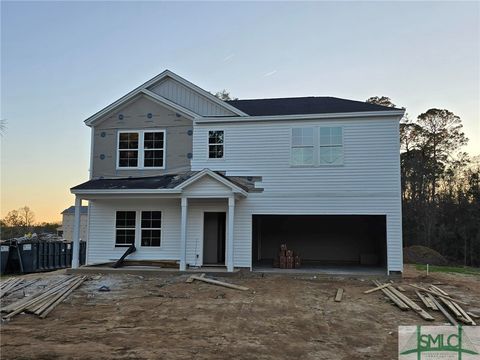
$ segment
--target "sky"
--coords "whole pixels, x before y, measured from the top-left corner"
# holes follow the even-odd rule
[[[372,96],[388,95],[396,105],[406,107],[411,119],[432,107],[448,109],[461,117],[470,142],[466,150],[473,155],[480,154],[480,2],[475,2],[128,2],[9,2],[1,1],[1,118],[7,121],[5,133],[1,136],[1,218],[10,210],[27,205],[35,212],[37,221],[60,221],[61,211],[75,202],[68,188],[88,180],[90,132],[83,120],[165,69],[169,69],[208,91],[215,92],[225,88],[238,98],[256,98],[306,96],[332,96],[363,101]]]

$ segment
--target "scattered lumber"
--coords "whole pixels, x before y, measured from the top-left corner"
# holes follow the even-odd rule
[[[217,280],[205,277],[203,273],[202,275],[192,275],[186,282],[192,283],[195,280],[201,281],[215,285],[221,286],[233,289],[245,291],[250,289],[249,288],[242,286],[224,282]]]
[[[431,299],[435,305],[449,321],[453,326],[458,326],[458,324],[456,320],[452,317],[434,297],[431,297]]]
[[[112,268],[118,268],[123,266],[123,263],[126,257],[136,251],[136,248],[134,244],[132,244],[127,248],[125,252],[112,266]]]
[[[473,326],[477,326],[475,322],[458,304],[452,301],[453,306],[457,308],[457,309],[460,313],[462,317],[462,319],[461,320],[466,323]]]
[[[390,291],[387,288],[387,286],[383,287],[381,287],[381,285],[379,281],[374,280],[373,282],[376,286],[381,288],[380,289],[387,297],[403,311],[405,311],[409,310],[409,306],[407,305],[396,296]],[[392,284],[387,284],[390,285]]]
[[[409,286],[410,286],[425,292],[436,296],[442,298],[459,303],[466,305],[467,303],[464,302],[459,300],[454,299],[448,296],[442,294],[437,291],[434,291],[427,289],[424,288],[414,284],[409,284]]]
[[[38,281],[38,279],[32,279],[34,280],[29,280],[25,281],[21,280],[12,285],[14,286],[9,286],[4,292],[3,289],[0,295],[0,298],[4,297],[23,289],[29,286]]]
[[[413,301],[404,294],[399,291],[392,286],[388,288],[390,290],[399,298],[412,309],[420,316],[424,319],[430,321],[434,321],[435,319]]]
[[[86,280],[86,276],[67,276],[49,286],[42,290],[37,292],[31,296],[22,299],[7,306],[2,308],[1,311],[9,314],[2,316],[4,320],[9,319],[18,314],[24,312],[32,313],[44,318],[59,304],[64,300]]]
[[[378,290],[380,290],[387,287],[391,285],[391,283],[387,283],[383,284],[369,290],[364,291],[364,294],[366,294],[374,292]]]
[[[424,295],[423,295],[417,290],[415,290],[415,292],[418,297],[424,304],[427,308],[433,309],[431,304]]]
[[[334,301],[339,302],[341,302],[344,290],[341,288],[340,287],[337,291]]]
[[[406,291],[402,286],[398,285],[397,288],[399,291],[404,292]]]

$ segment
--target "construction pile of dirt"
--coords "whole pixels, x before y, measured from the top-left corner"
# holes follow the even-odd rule
[[[444,265],[448,265],[448,261],[441,254],[434,250],[430,248],[423,246],[418,245],[414,245],[403,249],[404,263],[423,264],[437,265],[439,266]]]

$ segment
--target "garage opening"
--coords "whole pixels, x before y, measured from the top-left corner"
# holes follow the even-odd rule
[[[386,215],[253,215],[253,230],[252,263],[254,267],[273,267],[274,259],[278,258],[281,244],[286,244],[288,249],[293,250],[301,259],[301,268],[325,266],[353,266],[385,268],[387,264],[386,251]]]

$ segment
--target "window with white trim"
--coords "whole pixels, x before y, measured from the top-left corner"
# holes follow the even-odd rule
[[[320,127],[319,142],[319,165],[339,165],[343,164],[343,134],[342,127]]]
[[[136,211],[116,211],[116,227],[115,247],[122,247],[129,246],[135,243],[136,217]]]
[[[301,128],[292,128],[292,138],[291,145],[292,143],[291,154],[291,161],[292,165],[296,166],[307,165],[314,165],[314,127],[305,127]]]
[[[165,130],[143,130],[141,131],[120,131],[118,137],[118,168],[164,168],[165,144]]]
[[[213,131],[209,131],[208,134],[208,157],[212,159],[213,158],[223,158],[224,156],[224,131],[222,130],[217,130]]]
[[[159,247],[161,240],[161,221],[162,215],[161,211],[141,211],[141,246],[148,247]]]

